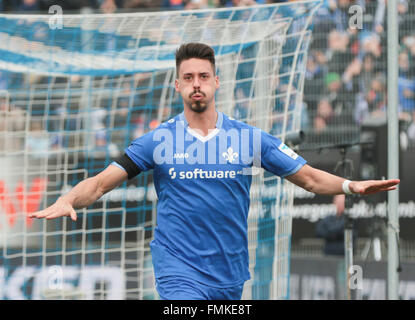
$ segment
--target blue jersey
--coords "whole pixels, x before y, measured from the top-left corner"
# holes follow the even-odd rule
[[[259,129],[230,118],[218,111],[216,127],[206,136],[201,136],[189,127],[183,113],[162,124],[154,130],[133,141],[125,151],[127,156],[134,162],[141,171],[153,169],[154,184],[158,196],[157,215],[157,224],[151,246],[154,269],[156,278],[173,275],[186,277],[214,287],[229,287],[239,285],[250,278],[247,233],[247,221],[250,202],[250,190],[253,167],[261,167],[281,177],[293,174],[299,170],[306,162],[278,139]]]

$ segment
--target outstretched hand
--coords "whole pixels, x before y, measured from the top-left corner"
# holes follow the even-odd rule
[[[389,180],[374,180],[356,181],[352,181],[349,186],[350,190],[354,193],[362,195],[367,195],[384,191],[389,191],[397,189],[397,185],[400,183],[400,179],[391,179]]]
[[[74,209],[70,203],[61,198],[59,198],[54,204],[47,208],[43,210],[35,212],[29,215],[30,218],[41,218],[52,219],[64,216],[70,216],[73,221],[76,221],[77,217],[76,211]]]

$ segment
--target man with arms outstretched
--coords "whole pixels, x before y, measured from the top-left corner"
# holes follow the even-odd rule
[[[175,88],[183,98],[184,109],[182,113],[162,124],[154,130],[133,141],[124,154],[100,173],[79,183],[68,193],[60,198],[51,206],[30,216],[49,219],[65,216],[77,219],[76,209],[87,207],[96,201],[103,195],[143,171],[154,169],[153,176],[158,197],[157,214],[157,225],[151,247],[157,289],[162,299],[240,299],[245,281],[250,278],[247,238],[247,219],[249,207],[249,192],[254,167],[261,167],[313,193],[330,195],[354,193],[363,195],[396,189],[399,179],[388,180],[350,181],[309,166],[304,159],[292,151],[278,139],[258,129],[231,118],[215,109],[215,92],[220,87],[219,79],[215,72],[215,60],[213,48],[200,43],[188,43],[180,47],[176,53],[177,78],[175,82]]]

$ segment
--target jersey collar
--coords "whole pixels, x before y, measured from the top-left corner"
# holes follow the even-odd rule
[[[205,142],[209,140],[218,134],[222,126],[223,120],[223,113],[217,110],[216,111],[218,115],[216,123],[216,128],[209,133],[208,135],[204,136],[201,135],[191,128],[188,127],[188,123],[184,115],[184,110],[183,112],[179,114],[179,120],[183,122],[184,126],[189,134],[190,134],[199,140],[203,142]]]

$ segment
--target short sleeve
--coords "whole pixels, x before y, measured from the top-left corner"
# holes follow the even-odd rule
[[[153,149],[153,130],[136,139],[130,144],[130,146],[125,149],[125,152],[128,156],[137,166],[141,171],[146,171],[154,168]]]
[[[306,164],[306,160],[301,157],[286,145],[279,139],[263,131],[262,130],[261,137],[261,167],[270,172],[281,177],[285,177],[291,175],[295,173],[305,164]]]

